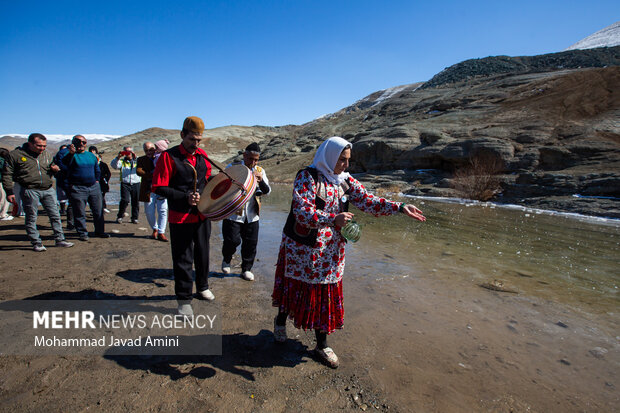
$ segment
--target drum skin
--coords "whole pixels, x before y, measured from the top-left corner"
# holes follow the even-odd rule
[[[251,170],[244,165],[240,164],[236,164],[229,167],[209,181],[202,192],[198,206],[198,210],[208,219],[212,221],[218,221],[227,218],[245,205],[252,197],[256,191],[257,183],[254,175]]]

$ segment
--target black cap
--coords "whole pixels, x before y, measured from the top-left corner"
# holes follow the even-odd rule
[[[260,153],[260,148],[258,144],[254,142],[248,145],[245,150],[247,152],[253,152]]]

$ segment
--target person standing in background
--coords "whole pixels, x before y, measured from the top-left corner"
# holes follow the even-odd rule
[[[70,204],[69,193],[69,186],[65,170],[63,167],[62,160],[69,152],[68,145],[61,145],[58,151],[54,157],[54,163],[60,166],[60,171],[55,175],[56,181],[56,189],[57,197],[60,207],[60,215],[66,214],[67,230],[71,230],[75,229],[73,210]]]
[[[151,142],[145,142],[143,148],[145,155],[137,158],[137,173],[141,178],[139,200],[145,203],[145,212],[149,224],[153,232],[151,236],[153,239],[168,242],[165,232],[166,228],[168,211],[167,204],[167,199],[163,197],[151,192],[151,188],[153,176],[153,172],[155,168],[155,156],[157,152],[156,146]]]
[[[109,191],[109,182],[111,178],[111,172],[107,164],[103,162],[96,146],[90,146],[88,150],[92,153],[97,157],[99,163],[100,173],[99,183],[102,194],[102,207],[104,213],[110,213],[110,210],[108,210],[105,198],[105,194]]]
[[[15,218],[7,212],[11,208],[11,204],[8,200],[2,184],[2,174],[5,166],[6,160],[9,155],[9,151],[4,148],[0,148],[0,220],[11,220]]]
[[[66,172],[70,188],[69,194],[71,207],[73,208],[76,229],[79,235],[80,241],[89,241],[88,232],[86,226],[86,214],[85,210],[87,202],[92,212],[95,230],[95,236],[102,238],[108,238],[109,234],[105,233],[104,229],[105,225],[102,208],[102,197],[99,182],[100,170],[97,158],[93,153],[86,151],[87,139],[82,135],[77,135],[72,138],[72,143],[69,147],[69,152],[62,160],[63,168]]]
[[[43,244],[36,224],[39,204],[43,206],[48,216],[54,235],[56,246],[63,247],[72,247],[73,243],[66,241],[62,228],[62,224],[58,208],[55,190],[53,186],[52,175],[61,169],[53,163],[53,157],[46,151],[47,141],[46,137],[39,133],[34,133],[28,136],[28,141],[21,147],[9,153],[4,172],[2,176],[3,184],[7,194],[7,199],[11,202],[15,202],[14,187],[13,182],[18,182],[20,186],[20,193],[25,214],[25,223],[26,231],[35,252],[42,252],[47,250]]]
[[[256,254],[256,249],[258,241],[259,228],[260,196],[268,194],[271,190],[266,173],[262,167],[258,166],[258,161],[260,157],[260,146],[256,143],[251,143],[246,148],[243,154],[243,164],[253,172],[259,184],[253,196],[244,206],[234,214],[222,221],[223,246],[222,251],[223,258],[222,271],[228,275],[231,271],[231,260],[237,248],[241,243],[241,255],[242,259],[241,270],[241,277],[248,281],[254,281],[254,274],[251,272]]]
[[[137,174],[137,157],[131,146],[125,146],[121,152],[112,160],[110,165],[114,169],[120,170],[121,186],[121,199],[119,205],[119,209],[117,217],[117,221],[119,224],[123,222],[123,218],[128,204],[131,202],[131,223],[138,224],[139,206],[139,198],[140,178]]]

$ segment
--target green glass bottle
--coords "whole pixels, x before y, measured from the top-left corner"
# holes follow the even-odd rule
[[[361,228],[359,224],[355,221],[351,220],[341,229],[341,233],[347,240],[355,243],[360,239],[361,235]]]

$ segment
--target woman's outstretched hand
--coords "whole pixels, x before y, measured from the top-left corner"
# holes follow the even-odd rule
[[[335,216],[335,225],[340,228],[343,228],[347,223],[349,221],[353,218],[354,214],[349,212],[343,212]]]
[[[406,215],[410,217],[418,220],[423,222],[427,220],[426,219],[421,210],[420,210],[413,205],[409,204],[408,204],[404,206],[403,211]]]

